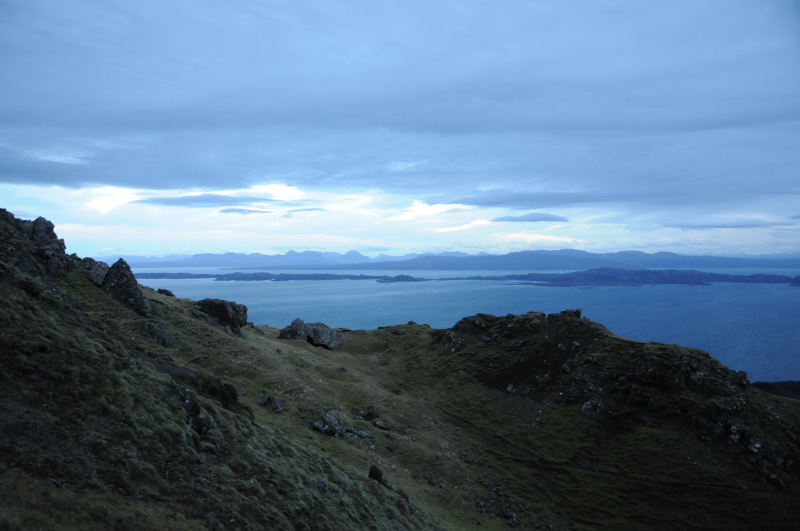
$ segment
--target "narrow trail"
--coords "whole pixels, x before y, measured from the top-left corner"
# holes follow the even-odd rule
[[[705,489],[758,494],[772,496],[780,496],[794,498],[800,498],[800,493],[795,492],[775,491],[760,489],[748,489],[716,484],[700,483],[677,483],[653,481],[633,477],[618,473],[587,468],[553,462],[529,452],[512,444],[498,436],[494,435],[464,419],[446,410],[437,404],[426,400],[445,415],[453,420],[486,438],[533,461],[542,469],[556,469],[569,470],[592,475],[622,480],[646,486],[659,488],[677,493],[683,493],[693,489]]]

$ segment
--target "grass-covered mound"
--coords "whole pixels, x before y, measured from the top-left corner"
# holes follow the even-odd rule
[[[729,370],[699,350],[622,339],[575,313],[469,317],[446,331],[412,323],[370,331],[341,330],[341,346],[329,350],[298,339],[278,339],[279,329],[239,324],[243,310],[229,304],[233,326],[206,305],[137,287],[149,303],[149,317],[143,316],[143,300],[111,290],[94,263],[65,255],[45,221],[34,229],[6,214],[0,221],[0,355],[0,529],[503,529],[511,526],[532,529],[795,529],[800,517],[800,402],[753,389],[744,374]]]

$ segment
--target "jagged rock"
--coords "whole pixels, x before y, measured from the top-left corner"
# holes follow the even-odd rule
[[[121,257],[108,271],[103,281],[102,287],[112,295],[117,300],[133,308],[136,312],[145,317],[150,317],[151,309],[149,299],[143,295],[133,274],[129,266]]]
[[[92,266],[89,275],[90,280],[97,286],[102,286],[102,285],[109,270],[109,266],[103,262],[95,262]]]
[[[315,346],[320,346],[329,349],[333,349],[337,347],[341,344],[341,332],[333,329],[322,323],[306,323],[299,318],[294,320],[291,324],[280,331],[279,339],[303,339]]]
[[[217,320],[223,326],[229,326],[232,331],[238,333],[241,327],[247,325],[247,306],[230,301],[215,299],[203,299],[197,303],[200,310],[207,314],[212,318]]]
[[[33,221],[22,220],[18,219],[11,213],[4,209],[0,209],[0,260],[16,267],[28,274],[34,276],[43,276],[47,274],[58,277],[79,263],[78,257],[67,256],[65,252],[66,247],[63,240],[58,238],[54,231],[54,225],[46,219],[40,217]]]
[[[303,320],[297,318],[289,326],[282,328],[279,334],[279,339],[306,339],[306,336],[303,330],[305,324]]]
[[[174,293],[167,289],[159,288],[157,291],[157,293],[170,297],[175,297]]]
[[[166,323],[162,321],[153,320],[145,321],[145,327],[150,337],[158,344],[166,348],[171,345],[171,335],[168,327]]]

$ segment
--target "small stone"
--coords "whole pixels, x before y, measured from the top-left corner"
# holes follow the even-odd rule
[[[385,431],[389,431],[389,429],[386,425],[384,420],[375,420],[371,423],[377,428]]]
[[[266,406],[271,408],[274,413],[282,413],[283,410],[279,402],[275,397],[271,396],[267,396],[264,401],[262,405]]]

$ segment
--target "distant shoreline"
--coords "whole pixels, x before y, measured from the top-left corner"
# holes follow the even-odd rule
[[[212,279],[216,281],[309,281],[334,280],[373,280],[379,283],[394,283],[469,280],[478,281],[516,281],[518,285],[531,285],[547,287],[571,287],[634,286],[676,284],[681,285],[708,285],[712,283],[785,284],[800,287],[800,276],[794,277],[770,274],[736,275],[709,273],[692,270],[636,270],[613,268],[603,268],[559,274],[555,273],[531,273],[515,275],[458,277],[427,279],[405,275],[390,276],[362,275],[343,275],[330,273],[296,274],[259,272],[255,273],[201,274],[177,272],[173,273],[140,273],[135,275],[139,280],[162,279]]]

